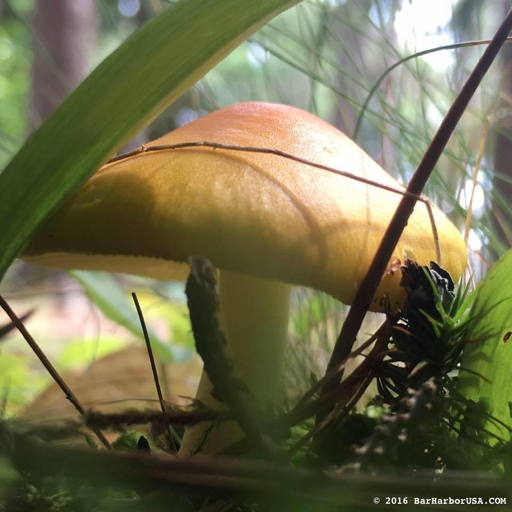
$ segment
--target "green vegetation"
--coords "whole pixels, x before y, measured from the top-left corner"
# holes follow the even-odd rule
[[[190,323],[181,285],[99,273],[49,274],[12,262],[38,225],[99,166],[144,127],[144,141],[225,104],[248,100],[276,101],[306,108],[353,135],[363,106],[357,142],[390,172],[406,183],[412,176],[439,124],[483,50],[480,46],[434,52],[441,60],[420,56],[399,64],[382,82],[366,105],[367,96],[387,68],[416,51],[460,40],[492,37],[505,14],[482,1],[454,0],[444,20],[443,40],[424,39],[414,49],[404,31],[406,13],[426,17],[418,1],[338,0],[190,0],[141,2],[137,16],[121,15],[121,3],[98,7],[98,44],[92,60],[99,64],[41,127],[29,135],[32,48],[39,35],[31,17],[39,2],[11,0],[0,5],[0,117],[0,227],[0,292],[20,315],[35,310],[24,323],[91,414],[81,418],[69,405],[5,316],[0,317],[0,511],[251,510],[325,511],[374,509],[373,497],[415,497],[512,499],[510,489],[511,447],[512,255],[505,250],[512,240],[509,172],[506,164],[512,130],[508,123],[510,58],[511,51],[505,47],[470,103],[424,191],[462,231],[469,215],[470,270],[464,282],[453,284],[438,266],[422,267],[409,263],[402,270],[408,299],[399,312],[365,325],[342,379],[331,394],[323,393],[325,368],[348,308],[310,289],[294,291],[285,379],[279,408],[261,413],[244,439],[230,450],[235,460],[185,460],[173,457],[185,426],[201,419],[224,418],[182,397],[191,395],[199,374],[192,344],[199,327]],[[139,293],[157,363],[166,403],[159,406],[142,346],[140,325],[128,294],[134,289]],[[237,420],[237,400],[252,405],[241,385],[230,412]],[[98,430],[105,433],[113,450],[99,449]],[[224,379],[232,377],[227,363]]]

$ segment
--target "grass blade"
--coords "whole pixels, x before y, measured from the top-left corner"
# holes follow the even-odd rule
[[[0,278],[35,229],[56,206],[137,131],[177,98],[240,43],[272,17],[299,1],[294,0],[183,0],[172,5],[138,31],[96,68],[44,125],[36,131],[0,175]]]

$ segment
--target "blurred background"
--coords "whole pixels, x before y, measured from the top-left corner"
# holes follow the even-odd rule
[[[491,38],[509,6],[508,0],[306,0],[266,25],[207,75],[123,149],[127,150],[213,110],[238,101],[259,100],[290,104],[313,112],[354,138],[382,166],[403,183],[410,178],[453,99],[485,48],[472,46],[435,52],[399,63],[416,52],[460,42]],[[0,291],[19,314],[32,311],[27,327],[85,405],[111,409],[135,404],[152,405],[155,395],[135,313],[128,293],[137,290],[155,344],[167,399],[186,404],[185,396],[193,396],[200,366],[194,354],[182,283],[153,282],[128,276],[78,272],[72,274],[46,271],[17,262],[0,285]],[[90,71],[133,32],[173,2],[163,0],[0,0],[0,168],[4,167],[31,132],[39,126]],[[425,191],[468,237],[473,279],[477,281],[512,241],[510,195],[512,180],[508,162],[512,161],[512,45],[505,45],[462,119]],[[287,378],[297,392],[307,387],[313,375],[321,376],[344,314],[344,307],[322,294],[306,290],[296,290],[291,322]],[[3,414],[35,418],[60,418],[74,414],[19,335],[11,333],[0,341],[0,407]],[[363,330],[371,333],[373,318]],[[400,64],[384,76],[393,64]]]

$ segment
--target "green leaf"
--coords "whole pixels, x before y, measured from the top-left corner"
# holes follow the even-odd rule
[[[139,439],[144,436],[143,432],[132,430],[130,430],[120,435],[112,444],[113,448],[121,450],[138,450],[138,445]]]
[[[7,407],[9,412],[19,406],[27,403],[27,397],[33,389],[34,382],[32,378],[29,378],[29,368],[30,360],[21,354],[13,354],[3,351],[0,360],[0,393],[3,395],[2,400],[7,399]]]
[[[75,271],[71,273],[81,284],[89,297],[107,317],[124,327],[139,338],[143,339],[142,331],[135,307],[127,298],[123,290],[110,274],[103,272],[93,272]],[[192,349],[188,349],[168,343],[161,339],[147,326],[152,348],[159,359],[166,362],[175,361],[180,362],[189,359],[193,353]]]
[[[185,304],[176,304],[170,303],[166,313],[172,343],[191,350],[191,351],[195,351],[195,342],[191,328],[188,310]]]
[[[459,389],[465,397],[476,402],[487,404],[490,414],[507,425],[512,425],[509,404],[512,398],[512,251],[508,251],[491,269],[485,279],[478,287],[471,312],[472,321],[467,332],[467,338],[472,342],[465,347],[462,367],[478,374],[474,375],[461,370]],[[506,428],[492,422],[486,427],[504,439],[508,439],[510,435]]]
[[[99,340],[97,337],[91,338],[79,338],[68,341],[58,356],[56,365],[61,372],[73,369],[77,367],[91,364],[93,360],[97,360],[119,350],[125,346],[121,338],[106,337],[102,336]]]
[[[121,46],[101,63],[50,118],[31,137],[0,175],[0,279],[34,230],[58,204],[134,134],[177,98],[240,43],[271,18],[300,0],[181,0],[171,6],[133,35]]]

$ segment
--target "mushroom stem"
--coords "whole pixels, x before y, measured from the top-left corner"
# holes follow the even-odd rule
[[[290,286],[276,281],[261,279],[242,274],[225,271],[219,271],[220,306],[220,324],[227,341],[227,352],[234,362],[233,366],[238,376],[244,380],[261,408],[266,409],[273,407],[277,401],[287,335]],[[198,452],[212,454],[218,453],[242,438],[242,433],[238,425],[232,420],[212,425],[210,422],[202,422],[186,429],[179,455],[187,456]],[[212,386],[207,374],[203,372],[196,396],[197,400],[214,409],[222,409],[226,407],[212,396]]]

